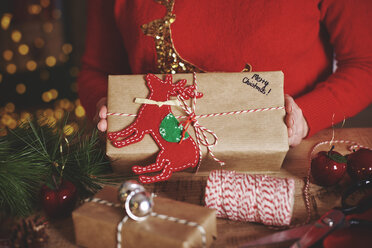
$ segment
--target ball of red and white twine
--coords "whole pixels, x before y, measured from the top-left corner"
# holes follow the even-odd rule
[[[293,209],[295,184],[293,179],[285,178],[276,178],[263,175],[250,175],[223,170],[217,170],[210,173],[207,183],[205,195],[205,200],[206,206],[216,210],[217,217],[226,218],[237,221],[256,222],[272,226],[286,226],[290,224]]]

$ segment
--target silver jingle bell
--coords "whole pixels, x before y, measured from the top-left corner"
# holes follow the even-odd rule
[[[136,192],[145,191],[145,188],[135,180],[129,180],[125,182],[119,187],[118,194],[118,200],[123,204],[125,203],[130,193],[136,191]]]
[[[126,212],[130,218],[134,220],[139,221],[146,219],[148,215],[152,212],[153,204],[154,206],[152,195],[149,193],[144,191],[140,192],[132,191],[129,195],[126,202],[125,203],[125,208]]]

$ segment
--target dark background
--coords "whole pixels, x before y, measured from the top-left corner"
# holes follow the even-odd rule
[[[43,105],[42,93],[52,89],[56,89],[60,98],[66,97],[70,99],[76,98],[76,77],[79,71],[80,59],[84,50],[84,42],[86,21],[85,0],[2,0],[0,3],[0,19],[3,24],[4,20],[4,15],[11,15],[11,22],[5,30],[2,24],[0,31],[0,71],[2,78],[0,85],[0,106],[12,101],[18,107],[23,108],[25,107]],[[16,92],[16,85],[23,83],[26,87],[26,91],[21,94]],[[26,44],[30,50],[24,55],[20,54],[19,47]],[[22,36],[19,41],[14,41],[11,35],[18,31]],[[35,70],[26,67],[29,61],[37,62],[37,66]],[[49,56],[54,56],[56,61],[55,65],[45,63]],[[11,59],[7,59],[3,56],[5,51],[10,51],[14,54]],[[12,64],[16,66],[16,72],[6,70]]]
[[[85,119],[85,112],[78,99],[76,82],[80,66],[80,60],[84,51],[86,16],[86,0],[0,0],[0,129],[5,127],[13,128],[31,114],[36,112],[37,116],[47,116],[51,122],[61,119],[63,111],[72,112],[76,119]],[[72,123],[77,129],[78,123]],[[0,135],[6,134],[3,129]]]

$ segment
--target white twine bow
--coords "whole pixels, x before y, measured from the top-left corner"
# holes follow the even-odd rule
[[[196,106],[197,86],[196,74],[194,71],[193,77],[195,89],[194,92],[194,97],[192,98],[191,107],[187,105],[186,100],[182,96],[178,95],[177,97],[181,104],[182,109],[184,110],[187,115],[187,119],[186,124],[184,127],[184,134],[186,130],[190,123],[195,130],[196,140],[199,148],[200,154],[199,165],[198,163],[197,171],[199,170],[201,159],[202,161],[201,149],[201,145],[205,146],[212,158],[222,166],[225,164],[225,163],[217,158],[212,151],[212,148],[217,145],[218,139],[217,135],[211,130],[199,124],[197,118],[200,117],[195,115]],[[207,134],[213,137],[212,143],[208,139]],[[183,138],[182,136],[181,141],[182,143]]]
[[[186,225],[197,228],[199,231],[201,235],[202,247],[205,248],[207,244],[207,235],[206,231],[203,226],[195,222],[166,215],[153,212],[152,213],[151,211],[150,216],[164,220],[170,221],[181,224]],[[124,223],[128,221],[129,217],[128,215],[125,215],[119,223],[118,222],[116,235],[117,241],[117,248],[122,248],[122,230]],[[98,198],[92,197],[84,200],[84,202],[92,202],[112,207],[118,208],[122,208],[122,205],[119,203],[115,203],[105,200]]]

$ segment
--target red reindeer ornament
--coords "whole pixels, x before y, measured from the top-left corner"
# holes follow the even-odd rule
[[[139,180],[143,183],[152,183],[169,179],[173,172],[183,170],[189,167],[195,167],[200,161],[200,149],[190,135],[183,133],[183,126],[179,124],[171,111],[170,107],[167,103],[171,96],[177,96],[186,100],[194,97],[198,98],[202,97],[202,93],[196,93],[194,85],[185,87],[186,83],[185,79],[173,84],[172,79],[172,75],[166,75],[165,82],[152,74],[147,74],[146,79],[147,85],[150,91],[149,101],[142,105],[134,122],[126,128],[120,131],[108,133],[108,138],[115,147],[120,148],[141,141],[146,134],[150,134],[161,150],[158,155],[155,163],[143,167],[137,165],[132,167],[133,172],[137,174],[143,174],[161,171],[160,175],[148,176],[143,175],[139,176]]]

